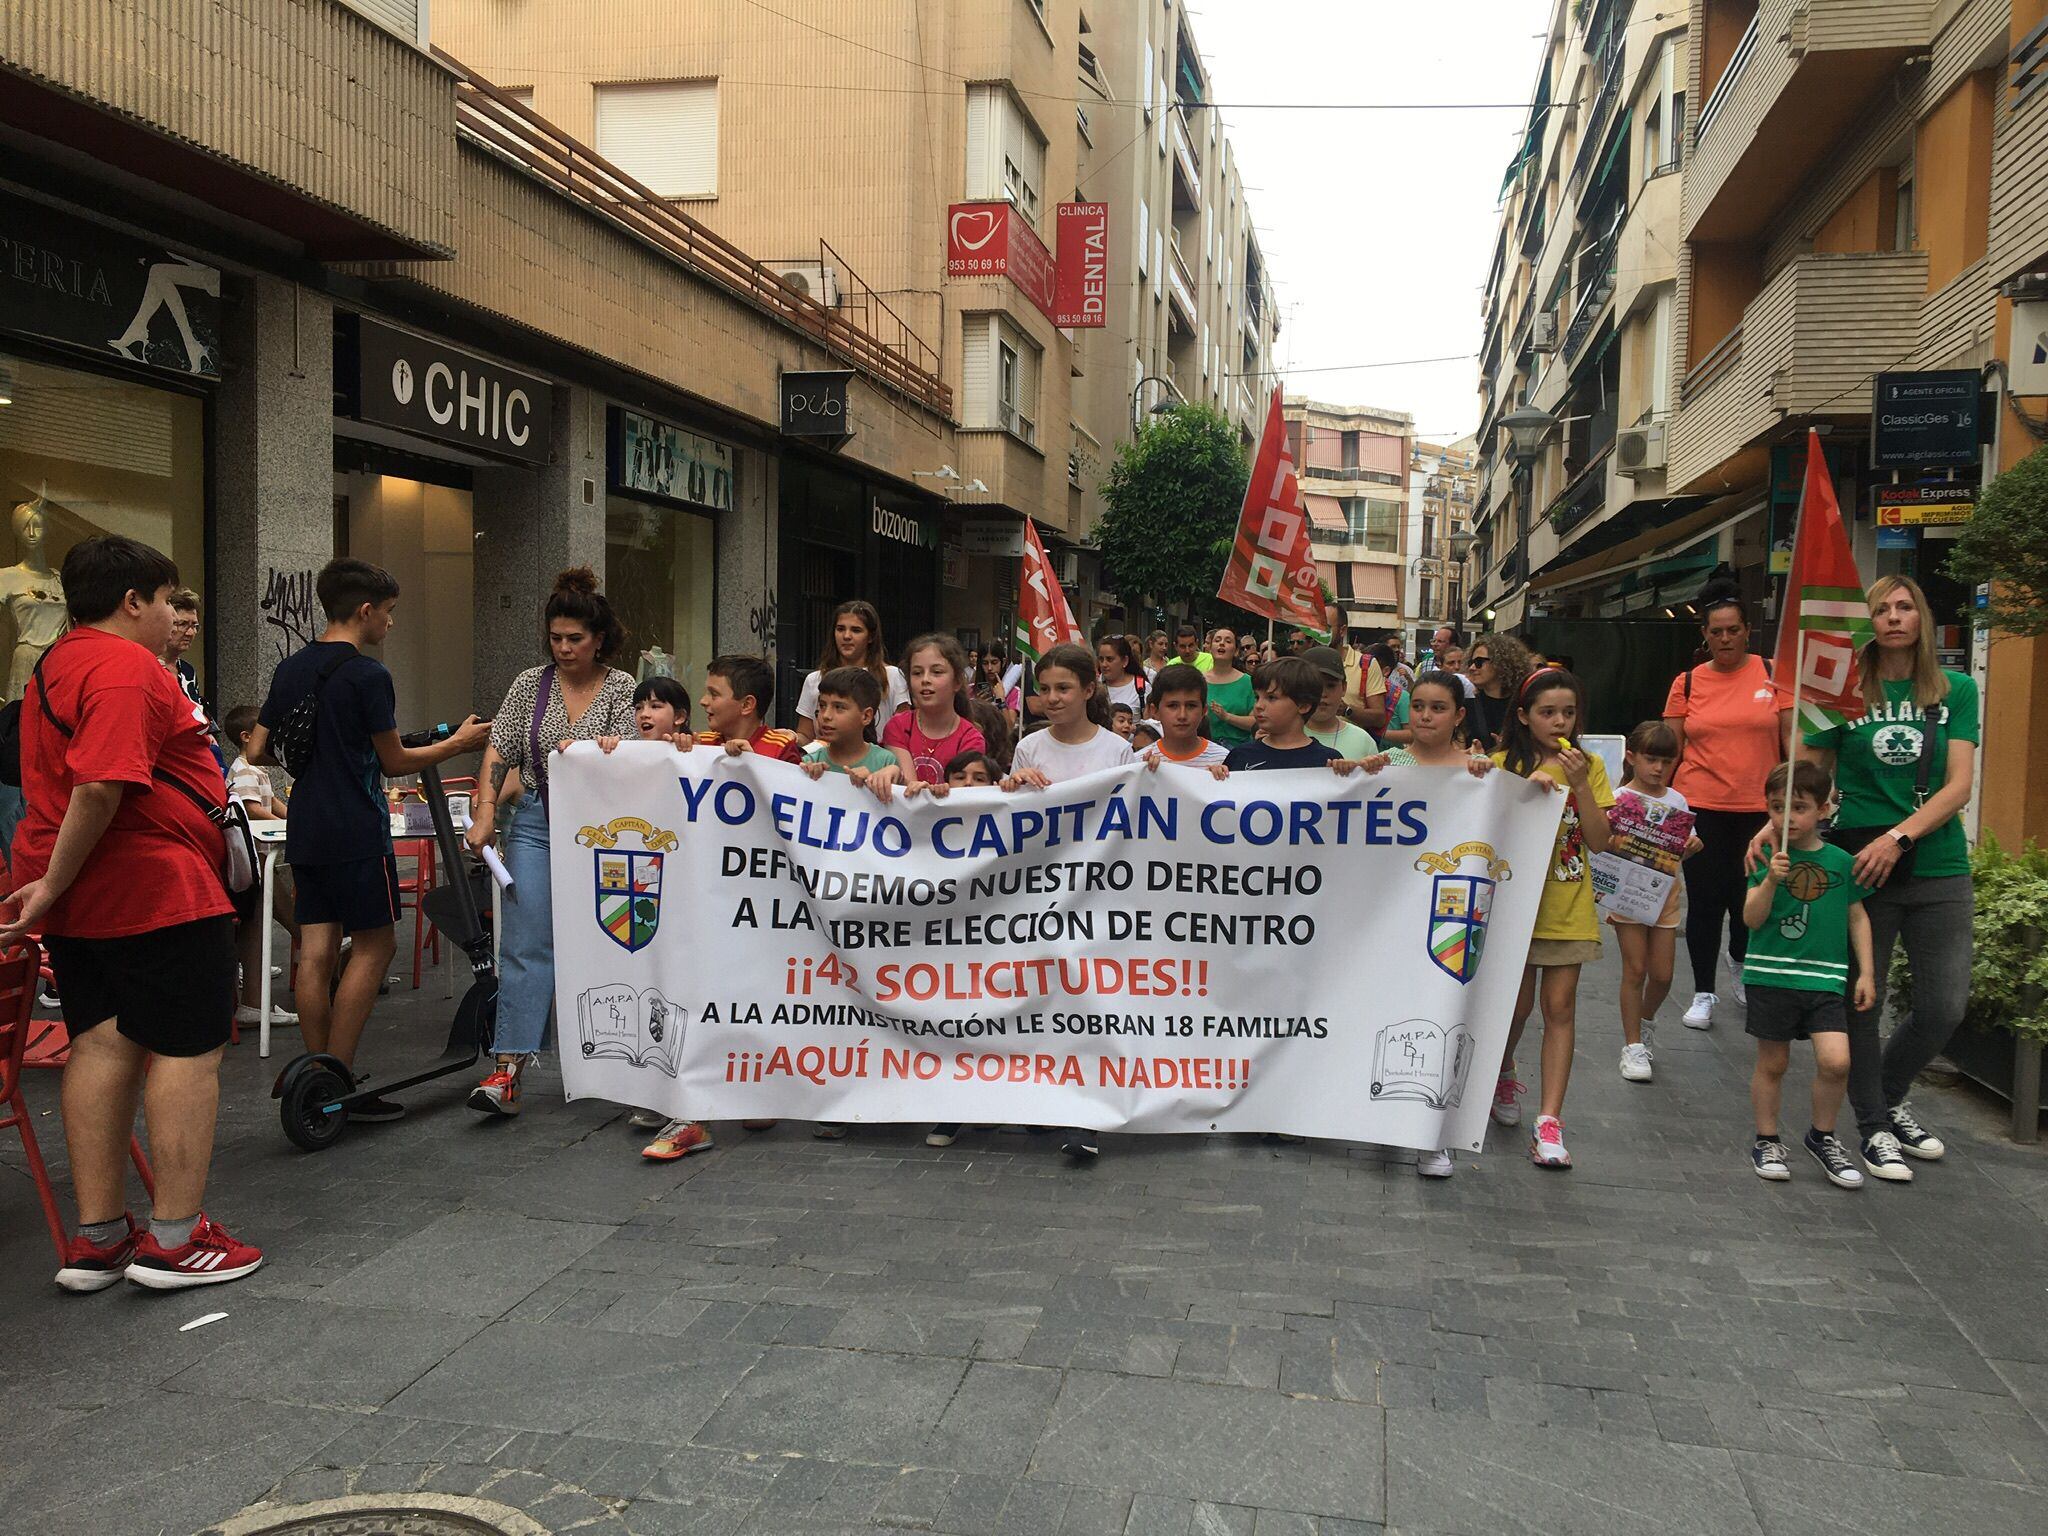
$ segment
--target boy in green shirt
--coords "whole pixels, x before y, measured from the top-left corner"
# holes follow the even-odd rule
[[[885,804],[897,783],[917,784],[906,752],[877,745],[871,738],[872,725],[881,701],[880,684],[864,667],[840,667],[825,673],[818,684],[815,745],[799,764],[814,781],[828,771],[848,775],[856,786],[870,788]]]
[[[1773,825],[1785,825],[1789,807],[1789,844],[1753,875],[1742,913],[1751,936],[1742,976],[1748,995],[1745,1030],[1758,1040],[1758,1054],[1751,1087],[1757,1129],[1751,1161],[1758,1177],[1777,1182],[1792,1177],[1779,1134],[1779,1104],[1793,1040],[1811,1038],[1815,1055],[1811,1127],[1803,1142],[1830,1181],[1840,1187],[1861,1188],[1863,1175],[1833,1131],[1849,1071],[1848,1021],[1844,995],[1849,986],[1851,952],[1855,960],[1854,1004],[1864,1009],[1874,1000],[1871,930],[1862,902],[1871,893],[1853,880],[1853,855],[1822,841],[1817,828],[1834,788],[1829,774],[1816,763],[1779,763],[1765,779],[1765,797]]]
[[[1365,729],[1342,717],[1348,675],[1342,655],[1333,647],[1318,646],[1302,651],[1302,658],[1315,668],[1324,683],[1322,699],[1303,726],[1311,739],[1336,750],[1343,759],[1362,760],[1375,754],[1380,748]]]

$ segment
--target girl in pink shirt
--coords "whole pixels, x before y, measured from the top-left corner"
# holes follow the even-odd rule
[[[935,632],[917,637],[906,649],[903,661],[913,708],[893,714],[882,733],[882,746],[903,749],[909,753],[917,781],[929,785],[945,783],[944,765],[960,753],[987,750],[983,733],[967,717],[970,677],[964,651],[952,636]]]

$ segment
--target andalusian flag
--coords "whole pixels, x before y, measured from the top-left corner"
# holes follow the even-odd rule
[[[1798,729],[1818,732],[1864,714],[1864,704],[1859,685],[1858,655],[1873,635],[1865,590],[1858,572],[1818,435],[1810,429],[1804,482],[1791,565],[1779,627],[1774,672],[1781,707],[1794,710]]]
[[[1026,517],[1015,634],[1028,681],[1037,660],[1055,645],[1066,643],[1083,644],[1083,635],[1047,558],[1033,522]]]

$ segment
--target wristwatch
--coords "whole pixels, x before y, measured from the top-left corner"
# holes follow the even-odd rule
[[[1896,843],[1901,854],[1911,852],[1916,842],[1911,835],[1897,829],[1892,829],[1888,834]]]

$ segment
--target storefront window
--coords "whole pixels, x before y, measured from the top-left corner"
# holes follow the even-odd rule
[[[64,597],[57,573],[72,545],[98,534],[121,534],[147,543],[175,560],[183,583],[207,593],[204,559],[204,404],[199,398],[0,352],[0,505],[10,513],[0,531],[0,640],[8,659],[5,698],[20,699],[37,655],[59,635],[64,623]],[[203,642],[186,654],[204,682],[208,669]]]
[[[709,516],[616,495],[607,499],[605,591],[628,634],[628,651],[613,664],[638,676],[671,675],[684,682],[694,699],[700,696],[713,650],[715,523]]]

